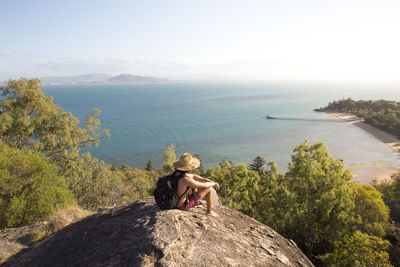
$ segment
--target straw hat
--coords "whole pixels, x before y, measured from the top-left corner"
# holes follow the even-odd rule
[[[194,157],[189,153],[185,153],[181,155],[180,159],[176,161],[173,163],[173,167],[177,170],[184,171],[190,171],[199,167],[200,165],[200,160]]]

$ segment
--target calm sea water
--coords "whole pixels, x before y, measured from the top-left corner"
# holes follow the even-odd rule
[[[329,118],[328,114],[312,112],[314,108],[325,106],[331,101],[349,97],[356,99],[390,99],[400,101],[400,83],[317,83],[275,82],[273,83],[176,83],[154,84],[48,86],[43,88],[46,95],[54,96],[54,101],[83,121],[94,108],[101,109],[101,125],[111,131],[112,137],[101,140],[100,147],[88,150],[95,156],[109,163],[118,165],[127,164],[133,167],[143,168],[150,158],[155,166],[161,166],[163,152],[171,144],[175,144],[177,156],[185,152],[200,155],[206,167],[213,167],[224,159],[247,164],[258,155],[269,161],[275,160],[282,171],[286,169],[291,154],[296,145],[308,138],[311,143],[325,142],[334,157],[343,159],[347,165],[354,163],[368,163],[381,160],[390,161],[394,167],[400,167],[400,159],[388,148],[369,134],[350,124],[309,121],[266,120],[266,115],[312,118]]]

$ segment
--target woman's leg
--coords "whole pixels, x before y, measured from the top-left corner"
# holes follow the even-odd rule
[[[216,217],[217,215],[216,213],[212,211],[213,198],[211,190],[213,189],[211,188],[207,188],[205,189],[200,189],[199,188],[198,193],[200,197],[199,196],[199,201],[205,197],[206,198],[207,206],[207,210],[206,214],[209,215]]]

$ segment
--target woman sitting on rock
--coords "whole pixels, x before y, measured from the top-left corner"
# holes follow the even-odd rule
[[[183,177],[178,182],[177,190],[176,194],[181,197],[178,203],[177,208],[185,211],[199,204],[201,200],[205,197],[207,204],[207,208],[206,215],[217,217],[217,215],[212,209],[212,200],[213,202],[212,190],[213,186],[216,190],[219,190],[219,185],[215,182],[200,176],[188,173],[200,166],[200,160],[194,157],[189,153],[185,153],[181,155],[180,159],[174,162],[173,165],[176,171],[176,175],[182,175]]]

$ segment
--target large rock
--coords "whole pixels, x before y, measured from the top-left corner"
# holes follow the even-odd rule
[[[22,250],[30,246],[30,236],[36,231],[40,230],[44,225],[44,223],[39,223],[31,225],[15,228],[7,228],[0,230],[0,265],[6,261],[10,257]]]
[[[154,204],[154,200],[149,198],[137,201],[125,206],[112,209],[95,214],[65,228],[30,248],[12,257],[4,266],[207,266],[312,266],[312,264],[300,250],[292,240],[287,240],[270,228],[243,214],[226,206],[217,205],[214,210],[219,214],[218,218],[204,215],[205,210],[202,206],[186,211],[174,210],[162,211]]]

